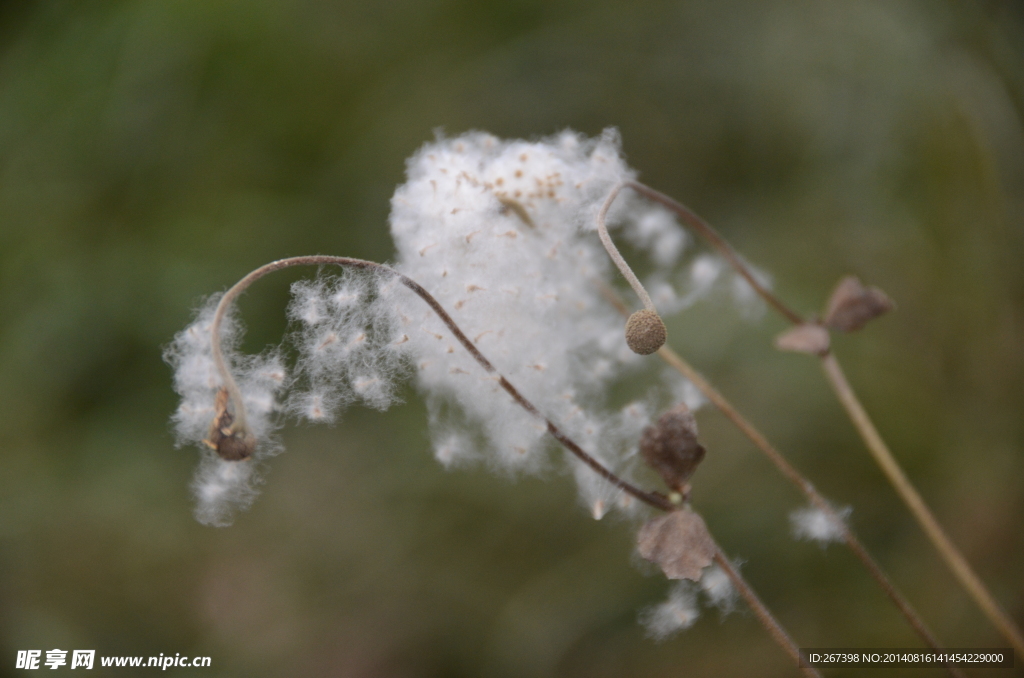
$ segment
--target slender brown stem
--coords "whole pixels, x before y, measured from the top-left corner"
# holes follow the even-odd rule
[[[812,505],[826,514],[832,524],[838,527],[843,540],[898,609],[916,633],[932,648],[938,651],[943,649],[940,643],[911,605],[898,590],[843,519],[816,489],[766,438],[756,427],[742,416],[725,396],[667,344],[658,351],[659,356],[669,365],[685,377],[755,445],[783,475],[801,491]],[[629,315],[629,310],[613,290],[602,284],[601,289],[603,295],[622,315]],[[952,676],[961,677],[965,674],[951,664],[947,664],[947,669]]]
[[[722,550],[716,544],[715,562],[725,573],[729,578],[733,586],[744,599],[755,615],[779,646],[783,648],[797,664],[805,675],[821,678],[821,674],[816,669],[805,664],[800,654],[799,647],[775,618],[746,581],[732,565]]]
[[[870,452],[904,502],[909,508],[953,573],[990,620],[1011,643],[1020,657],[1024,655],[1024,638],[1011,619],[999,606],[963,556],[951,541],[893,456],[861,404],[834,355],[828,354],[822,358],[822,366],[829,382],[867,446]]]
[[[1018,653],[1024,655],[1024,636],[1011,619],[999,606],[956,547],[950,541],[892,455],[844,376],[831,352],[820,356],[826,376],[872,455],[926,534],[961,584],[991,622],[1014,647]],[[710,225],[684,205],[646,185],[627,181],[626,185],[642,195],[668,208],[699,233],[724,256],[766,302],[793,324],[803,324],[804,319],[758,282],[736,252]]]
[[[684,360],[670,348],[664,346],[659,352],[664,361],[676,369],[689,380],[777,467],[779,471],[799,489],[813,506],[826,514],[832,524],[839,528],[842,539],[864,566],[922,640],[933,649],[940,651],[944,648],[912,606],[895,586],[859,539],[833,507],[799,471],[748,421],[736,410],[726,398]],[[946,664],[950,675],[963,677],[963,673],[951,664]]]
[[[674,505],[660,493],[644,491],[623,480],[585,451],[548,419],[502,375],[468,338],[436,299],[415,281],[385,265],[358,259],[325,255],[313,255],[288,258],[269,263],[249,273],[225,293],[218,303],[211,326],[212,356],[233,405],[234,413],[233,431],[244,431],[246,426],[244,403],[237,385],[224,359],[220,339],[220,328],[230,304],[252,283],[270,273],[290,267],[312,265],[333,265],[369,270],[394,277],[425,301],[461,344],[487,373],[497,376],[501,387],[526,411],[544,422],[549,433],[579,459],[614,486],[655,508],[666,511],[674,509]]]

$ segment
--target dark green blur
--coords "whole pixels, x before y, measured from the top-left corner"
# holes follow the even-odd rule
[[[336,427],[286,427],[287,453],[269,462],[263,494],[229,529],[211,529],[194,522],[188,487],[198,452],[175,448],[168,421],[177,401],[160,352],[202,299],[271,259],[319,252],[387,261],[392,251],[387,226],[390,194],[403,179],[404,160],[440,128],[452,134],[477,128],[505,137],[538,137],[569,127],[591,135],[618,126],[629,161],[649,184],[687,203],[715,224],[751,262],[772,274],[777,292],[803,313],[819,310],[839,277],[852,272],[887,291],[900,308],[857,335],[835,339],[836,351],[881,431],[950,534],[1017,623],[1024,623],[1024,20],[1018,3],[939,0],[615,1],[205,0],[21,2],[0,3],[0,675],[33,675],[13,669],[17,649],[95,649],[99,655],[208,654],[213,668],[169,670],[165,675],[500,678],[798,675],[745,608],[722,620],[710,609],[693,628],[660,645],[645,639],[636,614],[664,597],[669,584],[634,556],[631,522],[591,519],[565,474],[510,480],[480,468],[447,473],[430,456],[425,408],[410,387],[405,404],[384,414],[352,408]],[[944,643],[959,646],[1006,646],[964,594],[868,457],[811,358],[776,353],[770,342],[786,325],[773,315],[747,320],[722,298],[668,320],[671,344],[713,380],[838,506],[853,505],[852,525]],[[914,647],[919,641],[846,549],[793,541],[786,516],[805,501],[720,415],[708,408],[697,415],[708,456],[694,478],[694,505],[798,643],[807,646]],[[242,300],[249,351],[278,342],[291,273],[263,281]],[[97,669],[91,675],[131,675],[131,669]]]

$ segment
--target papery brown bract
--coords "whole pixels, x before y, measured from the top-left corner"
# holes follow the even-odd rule
[[[646,559],[657,563],[668,579],[689,579],[695,581],[699,581],[703,569],[711,564],[718,549],[702,518],[689,508],[683,508],[652,519],[642,526],[637,538],[639,553]]]
[[[830,346],[830,338],[827,328],[815,323],[805,323],[792,328],[778,335],[775,340],[775,346],[778,350],[819,355],[828,353]]]
[[[844,332],[852,332],[860,329],[869,321],[895,308],[895,305],[883,291],[876,287],[865,287],[856,276],[847,276],[841,280],[829,300],[824,319],[824,323],[827,327]]]

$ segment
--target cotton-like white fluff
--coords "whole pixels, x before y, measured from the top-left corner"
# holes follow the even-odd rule
[[[248,426],[258,441],[253,461],[243,463],[222,461],[203,442],[215,417],[214,400],[223,383],[213,361],[210,329],[219,295],[209,299],[199,311],[193,323],[179,333],[165,351],[164,358],[174,369],[174,387],[182,398],[173,418],[178,445],[196,444],[205,452],[192,486],[197,500],[196,515],[200,522],[213,525],[228,525],[235,509],[246,507],[255,495],[256,476],[252,469],[255,462],[280,450],[272,435],[275,428],[274,415],[280,408],[279,397],[289,378],[278,353],[272,352],[258,356],[241,356],[234,349],[242,333],[238,325],[229,314],[221,324],[221,339],[225,357],[238,383],[245,405]]]
[[[691,626],[699,618],[698,592],[706,604],[716,607],[723,616],[734,611],[738,598],[738,593],[724,570],[717,565],[713,565],[702,571],[699,582],[679,581],[670,590],[667,600],[657,605],[646,608],[640,613],[640,621],[646,628],[649,636],[656,640],[663,640],[674,634]]]
[[[602,296],[601,286],[615,284],[616,273],[596,234],[596,214],[612,187],[635,176],[622,159],[617,133],[611,130],[592,140],[569,131],[541,141],[504,141],[480,132],[427,144],[408,161],[408,182],[397,189],[392,201],[391,229],[397,250],[396,268],[430,291],[479,350],[546,416],[615,472],[621,472],[629,452],[619,434],[625,421],[600,411],[604,389],[625,370],[644,361],[629,350],[623,338],[624,320]],[[524,412],[474,360],[421,300],[397,287],[393,298],[400,315],[401,332],[407,335],[417,382],[436,413],[435,451],[447,464],[473,454],[473,446],[448,442],[452,421],[441,413],[455,408],[455,416],[482,430],[495,459],[504,468],[533,469],[543,464],[542,450],[549,442],[543,423]],[[612,231],[648,253],[662,278],[667,278],[687,242],[684,231],[664,209],[623,193],[608,216]],[[587,504],[599,518],[616,500],[614,489],[582,465],[576,471]],[[638,436],[641,424],[628,427]]]
[[[342,269],[339,273],[309,281],[299,281],[292,286],[293,298],[288,310],[289,317],[297,327],[292,338],[300,353],[295,370],[296,387],[288,398],[287,408],[290,413],[313,422],[332,423],[338,410],[355,400],[382,411],[395,402],[396,377],[401,373],[408,336],[397,331],[397,318],[388,295],[379,293],[381,287],[387,288],[395,282],[394,278],[350,269]]]
[[[678,583],[671,589],[667,600],[660,604],[644,609],[640,615],[640,622],[647,630],[648,636],[659,641],[664,640],[676,633],[690,627],[699,618],[700,614],[696,596],[690,583],[685,581]]]
[[[734,610],[738,598],[738,594],[725,571],[717,565],[713,565],[704,571],[699,581],[699,585],[708,603],[718,608],[723,615],[729,614]]]
[[[204,454],[192,484],[192,488],[196,499],[195,515],[197,520],[204,524],[219,527],[229,526],[232,522],[236,511],[247,509],[258,494],[256,487],[260,482],[252,461],[240,462],[225,461],[213,454]]]
[[[827,513],[816,507],[811,506],[793,511],[790,515],[791,528],[794,538],[816,541],[824,548],[828,543],[842,540],[844,533],[844,523],[852,511],[852,507],[847,506],[835,512],[840,522],[832,519]]]

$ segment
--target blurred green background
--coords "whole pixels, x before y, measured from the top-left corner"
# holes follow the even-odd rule
[[[353,408],[335,428],[288,427],[260,499],[227,530],[195,523],[188,489],[197,451],[175,448],[167,420],[177,404],[161,351],[201,299],[270,259],[316,252],[388,260],[387,205],[408,156],[435,133],[482,129],[504,137],[537,137],[569,127],[592,135],[612,124],[621,130],[628,159],[646,182],[690,204],[726,234],[749,260],[772,274],[781,295],[804,313],[816,311],[840,276],[853,272],[890,293],[900,310],[855,336],[837,338],[836,351],[898,458],[1005,609],[1024,624],[1024,33],[1019,2],[930,0],[510,1],[128,0],[117,2],[22,2],[0,4],[0,675],[13,675],[17,649],[96,649],[99,655],[209,654],[213,668],[168,671],[203,676],[789,676],[797,673],[748,612],[706,612],[696,626],[661,645],[645,639],[637,611],[664,599],[668,582],[636,562],[629,521],[592,521],[565,475],[508,480],[479,468],[447,473],[430,457],[425,408],[410,388],[404,405],[383,414]],[[773,315],[752,322],[719,299],[671,320],[673,344],[724,391],[838,505],[853,505],[852,525],[944,642],[955,647],[1006,645],[966,597],[875,468],[810,358],[774,352],[770,341],[785,325]],[[694,504],[764,598],[802,646],[916,646],[920,643],[847,550],[793,541],[786,516],[804,501],[721,416],[707,408],[697,415],[709,455],[695,478]],[[260,282],[242,301],[249,351],[280,340],[290,274]]]

